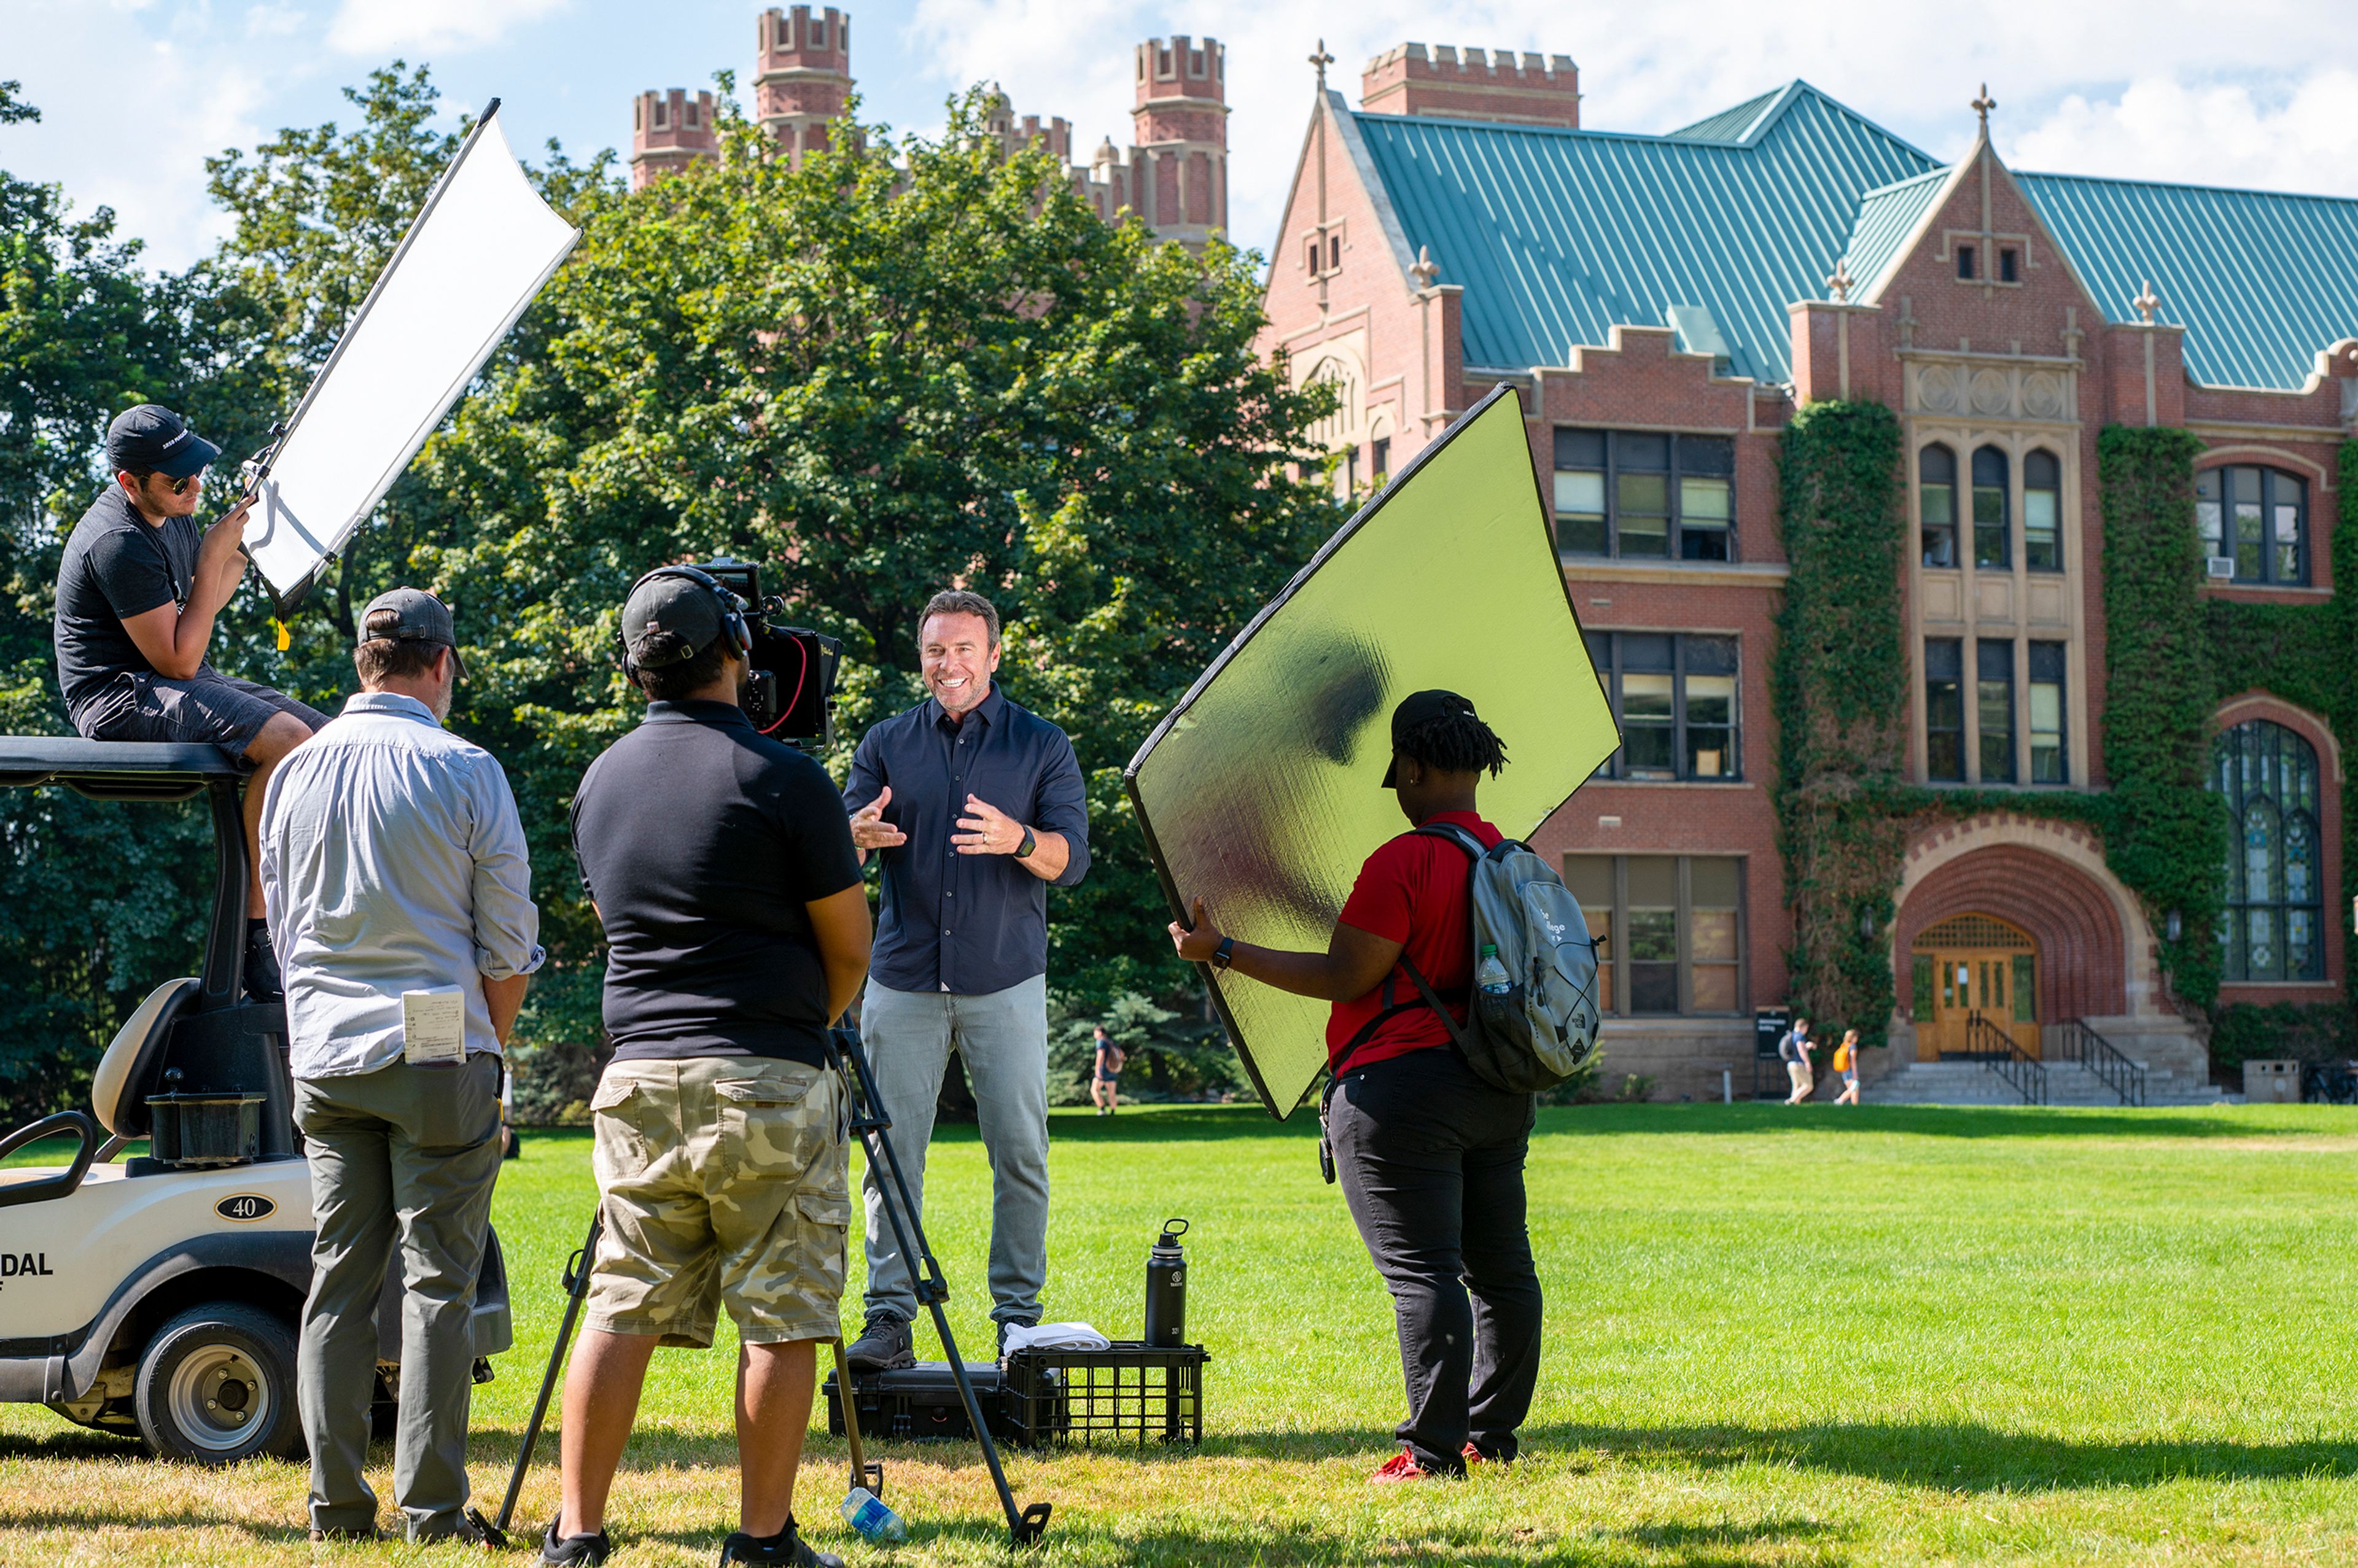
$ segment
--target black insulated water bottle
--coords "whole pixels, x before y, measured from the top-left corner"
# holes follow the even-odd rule
[[[1165,1348],[1185,1345],[1185,1260],[1179,1238],[1189,1228],[1184,1218],[1168,1219],[1147,1257],[1144,1342],[1150,1347]]]

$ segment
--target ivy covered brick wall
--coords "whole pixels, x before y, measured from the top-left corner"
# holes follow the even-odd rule
[[[1828,401],[1803,407],[1786,431],[1779,452],[1779,534],[1790,568],[1772,660],[1771,683],[1779,732],[1779,768],[1771,794],[1795,940],[1789,959],[1794,997],[1811,1016],[1855,1021],[1869,1044],[1884,1044],[1895,996],[1887,941],[1907,833],[1908,660],[1903,643],[1900,432],[1897,417],[1880,403]]]

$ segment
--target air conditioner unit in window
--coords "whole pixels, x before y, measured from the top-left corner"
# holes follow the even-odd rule
[[[2235,574],[2235,561],[2232,556],[2211,556],[2206,558],[2206,574],[2209,579],[2220,580],[2232,580]]]

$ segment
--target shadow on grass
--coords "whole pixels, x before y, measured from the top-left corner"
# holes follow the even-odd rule
[[[135,1458],[143,1453],[139,1441],[79,1427],[75,1427],[36,1437],[18,1434],[0,1435],[0,1461],[14,1459],[56,1460],[105,1460]]]
[[[1714,1470],[1747,1465],[1787,1465],[1955,1491],[2031,1491],[2150,1485],[2175,1481],[2358,1476],[2358,1440],[2256,1444],[2150,1439],[2103,1444],[2006,1432],[1971,1423],[1887,1423],[1860,1422],[1765,1429],[1732,1426],[1638,1428],[1553,1424],[1525,1429],[1522,1439],[1526,1455],[1551,1460],[1592,1450],[1641,1465]],[[1389,1450],[1385,1433],[1373,1426],[1363,1430],[1208,1434],[1200,1453],[1307,1462]],[[1184,1459],[1185,1449],[1152,1448],[1135,1452],[1146,1463]]]

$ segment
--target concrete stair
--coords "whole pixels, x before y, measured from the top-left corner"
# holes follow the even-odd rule
[[[2018,1106],[2026,1102],[2007,1081],[1980,1063],[1942,1061],[1911,1064],[1862,1088],[1861,1100],[1869,1104],[1965,1105]],[[2057,1060],[2045,1063],[2050,1105],[2121,1108],[2119,1096],[2091,1070],[2075,1061]],[[2223,1104],[2224,1093],[2208,1083],[2187,1081],[2168,1069],[2147,1069],[2146,1104],[2150,1107]]]

